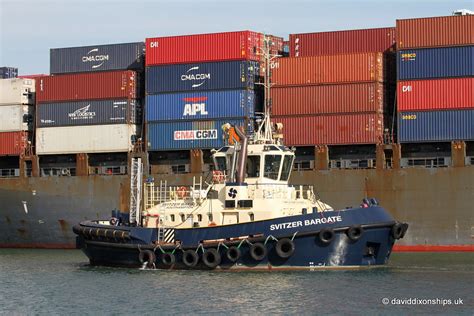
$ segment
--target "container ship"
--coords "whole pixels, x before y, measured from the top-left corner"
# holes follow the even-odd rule
[[[311,184],[326,203],[337,209],[359,205],[361,196],[376,196],[392,216],[410,225],[410,229],[394,250],[415,251],[444,250],[472,251],[474,179],[474,15],[396,20],[396,27],[359,30],[290,34],[288,42],[280,37],[249,31],[148,38],[143,42],[50,49],[50,75],[18,76],[16,68],[1,67],[0,94],[0,227],[0,247],[74,248],[76,241],[72,226],[80,221],[107,218],[112,208],[126,212],[130,209],[131,161],[139,156],[144,163],[144,185],[143,208],[147,209],[161,202],[160,192],[168,186],[190,185],[194,177],[207,177],[214,169],[210,151],[224,146],[222,125],[226,123],[241,127],[248,135],[254,134],[267,98],[274,123],[283,123],[284,145],[294,148],[296,156],[291,184]],[[262,88],[264,35],[271,38],[269,50],[276,56],[271,65],[272,88],[267,96]],[[191,218],[197,223],[203,219]]]

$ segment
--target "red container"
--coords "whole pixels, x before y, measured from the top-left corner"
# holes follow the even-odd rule
[[[369,112],[373,112],[382,113],[384,108],[384,85],[380,83],[356,83],[352,84],[328,85],[306,86],[295,86],[276,88],[271,89],[272,105],[272,113],[275,115],[291,115],[314,114],[346,113]]]
[[[295,58],[281,58],[275,61],[272,65],[272,82],[277,86],[298,85],[331,84],[336,83],[367,82],[381,82],[384,80],[383,53],[362,53],[360,54],[332,55],[328,56],[307,57]]]
[[[456,46],[464,46],[474,44],[474,15],[466,15],[464,16],[455,16],[409,19],[397,20],[396,24],[397,38],[397,48],[401,49],[431,47]]]
[[[36,102],[43,102],[66,101],[79,100],[106,99],[121,99],[125,98],[132,99],[137,98],[137,91],[138,81],[136,72],[132,71],[120,71],[116,72],[108,72],[86,73],[66,75],[57,75],[38,78],[36,81]]]
[[[347,115],[302,116],[291,116],[273,117],[271,121],[283,123],[283,132],[285,145],[292,146],[332,145],[359,144],[375,144],[381,142],[383,133],[383,117],[379,114],[351,114]]]
[[[238,32],[228,32],[220,33],[191,35],[164,37],[150,38],[146,38],[146,65],[177,64],[182,63],[205,62],[223,61],[228,60],[252,60],[256,61],[260,60],[259,50],[262,44],[262,34],[249,31],[242,31]]]
[[[325,32],[294,34],[290,34],[290,57],[302,57],[353,53],[376,52],[393,51],[395,47],[395,27],[388,27],[386,28],[365,29],[359,30],[352,30]]]
[[[21,155],[24,151],[26,147],[28,139],[28,133],[21,131],[19,132],[0,132],[0,156],[17,156]]]
[[[456,78],[453,79],[419,80],[409,81],[399,81],[397,90],[398,106],[398,111],[437,110],[465,109],[474,108],[474,78]]]

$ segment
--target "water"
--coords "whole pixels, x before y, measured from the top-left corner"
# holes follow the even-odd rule
[[[226,314],[345,314],[355,315],[363,313],[376,314],[474,314],[474,253],[395,253],[388,267],[357,271],[254,272],[168,271],[96,267],[88,266],[86,257],[78,250],[0,250],[0,314],[78,315],[131,314]],[[392,305],[392,299],[440,299],[440,305]],[[458,297],[463,300],[463,305],[442,305],[442,300],[451,299],[453,304]],[[387,306],[381,302],[384,297],[390,299]]]

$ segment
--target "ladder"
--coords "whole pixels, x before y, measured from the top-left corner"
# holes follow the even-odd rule
[[[131,158],[130,191],[130,211],[129,209],[130,223],[139,226],[141,223],[141,214],[140,210],[141,202],[142,186],[143,166],[141,158]]]

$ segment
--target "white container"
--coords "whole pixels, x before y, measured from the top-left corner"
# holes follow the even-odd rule
[[[26,131],[30,130],[32,125],[34,106],[24,105],[19,104],[17,105],[0,105],[0,132],[5,132]],[[28,125],[28,118],[32,122]]]
[[[14,78],[12,79],[0,79],[0,105],[11,104],[26,104],[35,105],[35,79],[26,79]]]
[[[136,138],[137,126],[135,125],[119,124],[115,125],[72,126],[62,127],[54,127],[40,128],[36,129],[36,150],[37,154],[62,154],[85,153],[123,152],[129,152],[132,148],[132,137]]]

